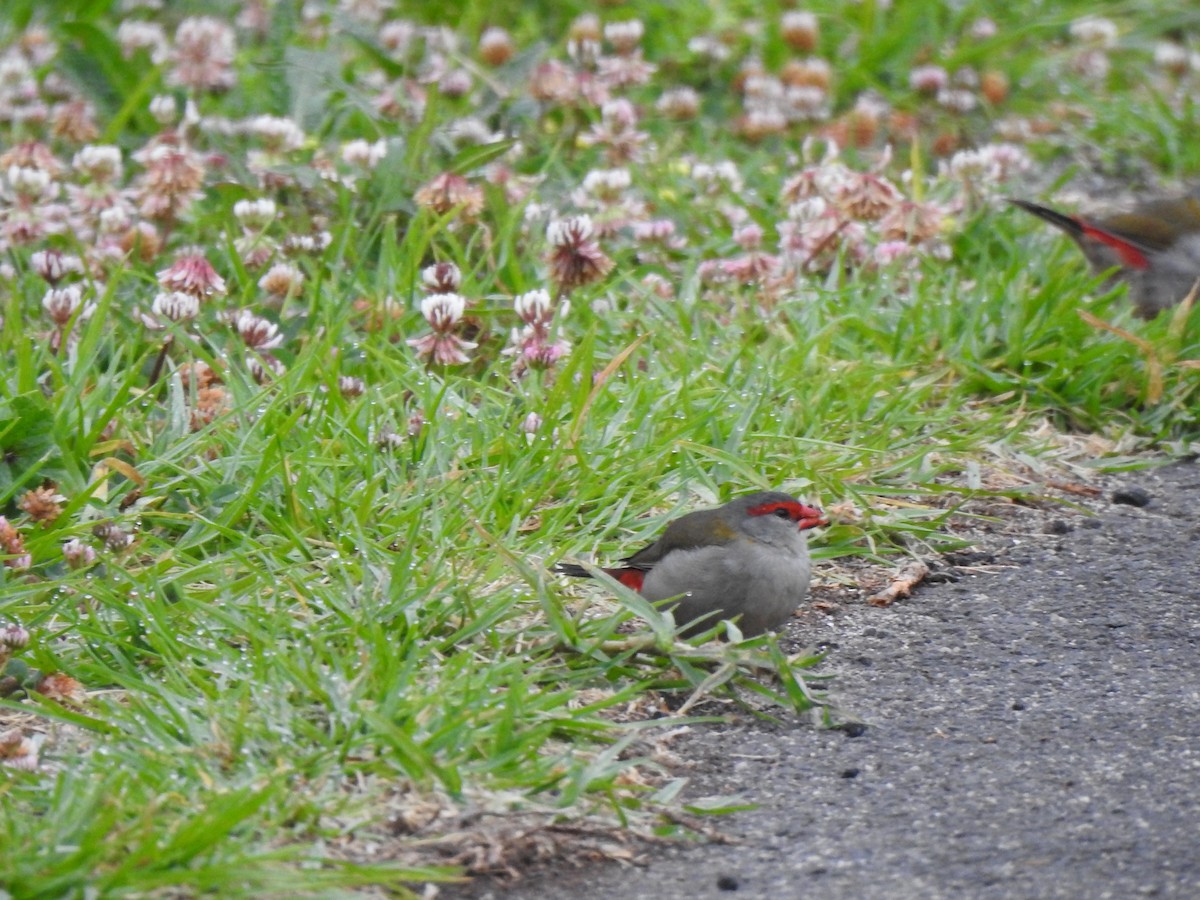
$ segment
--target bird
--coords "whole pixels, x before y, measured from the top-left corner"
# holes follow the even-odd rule
[[[1139,317],[1149,319],[1184,300],[1200,278],[1200,191],[1179,197],[1142,202],[1130,211],[1099,219],[1069,215],[1036,203],[1020,199],[1010,199],[1011,203],[1063,231],[1079,246],[1094,269],[1100,273],[1117,267],[1119,277],[1129,285],[1129,294]]]
[[[720,507],[691,512],[671,521],[657,540],[620,561],[622,565],[600,570],[653,603],[678,598],[671,607],[682,636],[689,637],[708,629],[722,619],[736,619],[743,637],[755,636],[784,623],[798,607],[808,592],[811,571],[806,531],[829,523],[820,509],[804,504],[788,493],[767,491],[741,496]],[[577,564],[560,563],[555,571],[571,577],[591,578],[591,573]]]

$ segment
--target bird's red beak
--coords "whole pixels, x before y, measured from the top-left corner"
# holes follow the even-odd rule
[[[827,520],[820,509],[806,505],[800,504],[801,516],[798,523],[798,529],[805,530],[825,526],[829,524]]]

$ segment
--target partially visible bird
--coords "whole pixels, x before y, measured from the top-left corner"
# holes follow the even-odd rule
[[[719,508],[691,512],[671,522],[656,541],[621,561],[623,565],[601,570],[654,603],[679,596],[672,612],[685,637],[708,629],[720,620],[737,618],[742,635],[753,636],[784,623],[802,602],[809,588],[810,568],[806,530],[828,524],[821,511],[783,492],[760,492],[737,498]],[[559,564],[555,571],[573,577],[591,577],[589,572],[576,564]]]
[[[1118,276],[1128,283],[1130,296],[1140,317],[1148,319],[1184,300],[1200,277],[1200,192],[1179,197],[1141,203],[1131,211],[1100,219],[1071,216],[1032,202],[1014,198],[1011,202],[1064,232],[1074,240],[1098,273],[1118,267]]]

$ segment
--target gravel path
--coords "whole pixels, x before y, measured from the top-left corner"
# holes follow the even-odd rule
[[[861,734],[749,723],[693,736],[687,754],[705,761],[689,794],[738,793],[760,807],[710,822],[740,843],[650,848],[646,867],[607,865],[531,876],[511,890],[477,884],[470,895],[520,900],[568,898],[676,900],[735,896],[758,898],[1057,898],[1200,897],[1200,465],[1181,464],[1118,479],[1149,494],[1148,507],[1105,503],[1094,518],[1075,518],[1066,535],[1030,535],[1018,568],[920,588],[914,597],[882,610],[856,604],[830,619],[833,702],[868,723]]]

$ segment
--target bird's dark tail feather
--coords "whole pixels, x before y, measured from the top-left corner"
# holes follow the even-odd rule
[[[579,565],[568,563],[559,563],[554,568],[555,573],[571,577],[588,578],[592,577],[591,573]]]
[[[1080,222],[1071,217],[1044,206],[1028,201],[1013,198],[1009,198],[1009,202],[1060,229],[1077,239],[1083,236],[1084,228]]]

